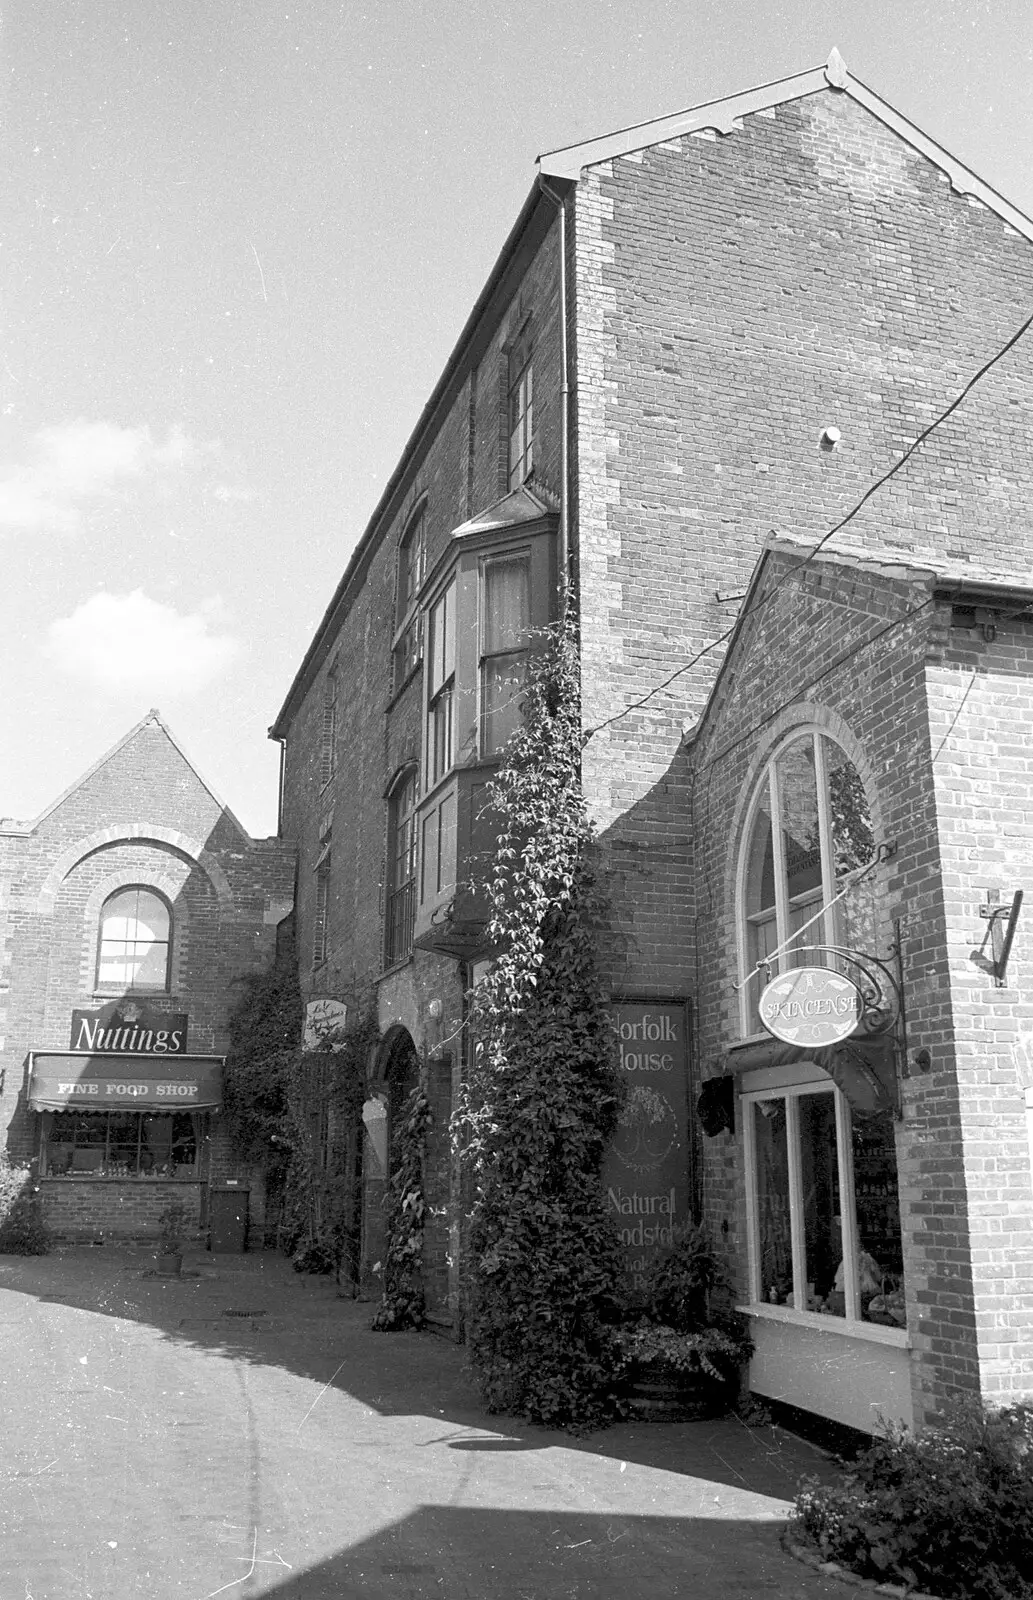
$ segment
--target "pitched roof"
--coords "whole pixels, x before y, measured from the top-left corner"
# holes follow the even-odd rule
[[[157,710],[153,708],[28,824],[12,823],[11,819],[2,819],[0,826],[5,832],[29,833],[34,831],[73,794],[136,738],[145,727],[152,726],[159,728],[226,818],[237,828],[244,839],[250,842],[250,836],[235,815],[201,774]]]
[[[743,117],[828,89],[851,97],[941,170],[957,193],[979,200],[1021,234],[1033,242],[1033,220],[849,72],[838,50],[833,49],[826,64],[764,85],[579,143],[542,154],[537,161],[543,175],[577,180],[583,168],[684,136],[712,130],[726,137],[741,129]]]

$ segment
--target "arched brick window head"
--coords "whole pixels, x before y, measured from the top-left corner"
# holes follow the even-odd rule
[[[165,992],[169,986],[172,925],[171,911],[165,899],[156,892],[141,886],[131,886],[118,890],[105,901],[100,916],[97,973],[97,987],[103,990]]]

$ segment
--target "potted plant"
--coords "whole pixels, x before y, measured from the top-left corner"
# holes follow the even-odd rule
[[[158,1273],[164,1276],[177,1276],[181,1272],[183,1247],[185,1239],[187,1215],[186,1208],[182,1200],[171,1200],[159,1216],[160,1233],[159,1251],[156,1264]]]
[[[625,1408],[634,1415],[675,1419],[716,1416],[732,1408],[738,1396],[741,1369],[752,1352],[745,1321],[728,1306],[719,1309],[712,1303],[715,1291],[727,1288],[720,1264],[704,1230],[693,1223],[682,1230],[669,1252],[657,1262],[650,1276],[638,1319],[618,1329],[617,1344],[625,1366],[622,1376]]]

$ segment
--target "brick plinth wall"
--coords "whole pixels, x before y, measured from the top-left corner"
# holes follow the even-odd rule
[[[78,1178],[42,1179],[39,1185],[44,1221],[57,1242],[83,1242],[88,1241],[158,1243],[161,1225],[158,1217],[172,1201],[178,1201],[186,1207],[185,1241],[192,1246],[200,1242],[203,1184],[195,1181],[184,1181],[92,1179]]]

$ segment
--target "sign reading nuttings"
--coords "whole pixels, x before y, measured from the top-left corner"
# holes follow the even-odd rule
[[[619,1002],[610,1009],[618,1044],[621,1074],[627,1085],[627,1099],[603,1166],[604,1198],[623,1245],[629,1290],[633,1296],[643,1294],[650,1268],[674,1241],[676,1230],[689,1220],[690,1152],[688,1133],[688,1044],[687,1007],[681,1002]]]
[[[849,1037],[857,1030],[862,1010],[861,993],[851,981],[831,968],[805,966],[781,974],[766,985],[758,1000],[759,1017],[766,1030],[786,1043],[813,1048],[832,1045]]]
[[[73,1010],[69,1043],[70,1050],[92,1053],[160,1055],[187,1053],[188,1014],[162,1012],[130,1002],[114,1002],[94,1009]]]

